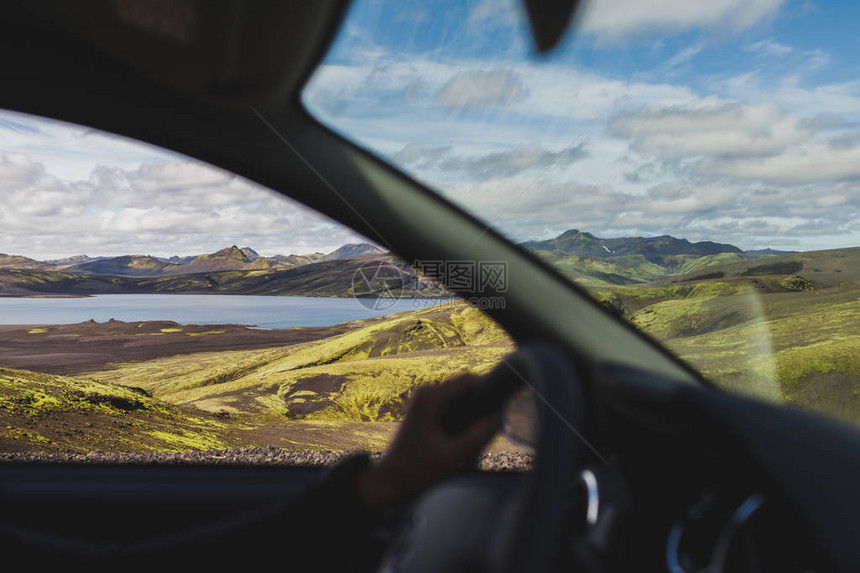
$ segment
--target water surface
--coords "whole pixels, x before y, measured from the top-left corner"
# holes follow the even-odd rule
[[[440,300],[406,299],[378,301],[374,310],[374,301],[342,298],[223,295],[109,294],[80,298],[0,298],[0,324],[72,324],[92,320],[103,323],[111,318],[127,322],[137,321],[168,320],[183,324],[246,324],[271,329],[278,329],[301,326],[324,326],[398,312],[421,309],[440,302]]]

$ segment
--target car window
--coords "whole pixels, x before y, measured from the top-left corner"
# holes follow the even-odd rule
[[[535,56],[520,1],[396,2],[357,0],[351,7],[335,43],[303,92],[303,104],[323,123],[444,195],[586,288],[601,303],[665,345],[722,387],[778,403],[814,409],[850,423],[860,423],[860,309],[856,296],[860,236],[857,181],[860,103],[857,89],[853,22],[860,8],[850,3],[819,4],[771,1],[649,4],[612,0],[586,2],[566,40],[549,56]]]
[[[194,451],[220,452],[274,447],[294,451],[334,452],[383,450],[404,416],[406,404],[417,386],[438,383],[461,371],[486,372],[514,348],[506,332],[480,310],[502,300],[462,301],[422,274],[423,267],[440,261],[403,261],[343,226],[295,202],[230,173],[163,150],[82,127],[11,112],[0,112],[0,367],[0,455],[27,452],[85,454],[90,452],[135,453]],[[515,448],[501,440],[491,446],[500,452]],[[504,282],[504,267],[494,277]]]

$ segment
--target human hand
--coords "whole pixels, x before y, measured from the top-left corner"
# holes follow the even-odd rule
[[[453,474],[460,463],[473,460],[501,426],[501,413],[483,417],[457,436],[451,436],[444,430],[441,420],[447,406],[455,398],[460,395],[476,381],[477,375],[463,374],[436,386],[422,386],[417,389],[407,411],[406,417],[388,451],[380,462],[367,470],[358,480],[358,488],[368,505],[374,508],[380,508],[406,496],[417,493]]]

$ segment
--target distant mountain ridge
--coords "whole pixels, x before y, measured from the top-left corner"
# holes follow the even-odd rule
[[[47,260],[42,262],[52,265],[60,266],[82,264],[112,257],[90,257],[84,254],[85,255],[79,255],[58,259]]]
[[[38,261],[19,256],[0,255],[0,268],[21,268],[45,270],[62,270],[66,272],[133,277],[152,277],[226,271],[285,270],[317,262],[384,254],[383,250],[371,244],[362,243],[344,245],[327,254],[321,253],[298,255],[263,257],[250,247],[231,246],[212,253],[194,256],[162,258],[145,255],[126,255],[115,257],[90,257],[83,255],[53,261]]]
[[[752,255],[788,255],[797,254],[799,251],[777,250],[769,248],[764,249],[750,250],[744,252]]]
[[[723,253],[743,253],[741,249],[733,245],[705,241],[693,243],[685,239],[680,239],[667,235],[655,237],[637,237],[599,238],[587,232],[571,229],[552,239],[541,241],[528,241],[520,244],[524,247],[537,251],[547,251],[555,255],[566,256],[572,255],[599,258],[607,258],[624,255],[641,255],[647,257],[661,257],[667,255],[689,255],[702,256]]]
[[[555,267],[565,276],[585,286],[644,284],[698,272],[711,267],[741,263],[792,253],[767,249],[746,252],[734,245],[709,241],[692,242],[667,235],[652,237],[627,237],[601,238],[587,232],[571,229],[551,239],[539,241],[527,241],[520,244]]]
[[[0,283],[6,283],[5,296],[25,296],[30,292],[90,293],[88,280],[96,280],[92,287],[99,292],[218,292],[266,294],[285,294],[292,291],[326,293],[334,297],[345,293],[342,272],[374,259],[396,262],[395,257],[370,243],[344,244],[329,253],[262,256],[251,247],[233,245],[212,253],[193,256],[164,258],[145,255],[127,255],[116,257],[89,257],[84,255],[56,261],[66,264],[55,264],[14,255],[0,255],[0,275]],[[789,252],[766,249],[746,252],[734,245],[707,241],[694,242],[670,236],[601,238],[587,232],[571,229],[551,239],[525,242],[520,244],[556,268],[560,273],[586,287],[654,284],[669,281],[689,281],[717,275],[728,276],[738,272],[758,272],[761,267],[756,261],[790,256]],[[299,276],[311,282],[301,287],[297,281]],[[292,270],[302,271],[298,276],[280,274]],[[307,285],[321,280],[319,289]],[[13,275],[25,271],[37,274]]]
[[[433,282],[416,275],[408,264],[396,261],[389,255],[383,255],[382,262],[399,269],[402,275],[399,283],[384,281],[378,285],[363,281],[359,284],[360,292],[354,293],[356,274],[368,260],[361,257],[354,257],[315,262],[293,268],[240,271],[214,271],[155,276],[111,275],[62,271],[46,271],[35,269],[0,269],[0,297],[7,296],[15,297],[54,294],[81,296],[96,294],[236,294],[270,296],[310,296],[333,297],[370,296],[369,286],[379,286],[381,294],[399,296],[432,296],[444,294],[443,289]]]

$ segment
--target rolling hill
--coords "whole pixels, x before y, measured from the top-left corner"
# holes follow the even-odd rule
[[[722,279],[785,275],[794,276],[801,276],[819,287],[832,286],[843,283],[860,281],[860,248],[845,248],[819,251],[809,251],[768,257],[764,260],[756,259],[727,265],[713,266],[698,272],[692,272],[676,279],[689,281],[716,278]]]
[[[23,370],[0,369],[0,451],[85,452],[95,450],[124,452],[175,451],[261,445],[300,449],[351,450],[359,448],[377,452],[384,448],[403,416],[405,405],[417,385],[435,384],[464,369],[479,373],[490,370],[514,345],[501,328],[475,308],[462,302],[337,325],[326,338],[267,348],[184,353],[111,365],[100,371],[61,376]],[[108,336],[102,343],[114,344]],[[184,330],[175,325],[167,330]]]
[[[90,274],[124,276],[159,276],[169,264],[150,256],[140,256],[128,255],[124,256],[103,259],[76,264],[67,267],[66,272]]]
[[[768,400],[813,409],[852,424],[860,425],[860,296],[860,247],[775,255],[735,263],[711,265],[684,275],[667,276],[649,283],[617,285],[603,284],[590,287],[590,291],[598,300],[640,329],[653,336],[720,386]]]
[[[50,268],[52,265],[22,256],[14,255],[8,255],[0,253],[0,269],[36,269],[41,270]]]
[[[464,368],[480,373],[490,370],[514,346],[504,330],[478,310],[461,301],[427,309],[407,312],[340,325],[349,331],[321,340],[282,348],[237,352],[199,353],[117,365],[112,369],[86,375],[101,381],[142,387],[156,397],[179,405],[193,405],[204,410],[264,414],[278,413],[291,419],[341,421],[399,421],[409,394],[417,385],[437,383]]]

